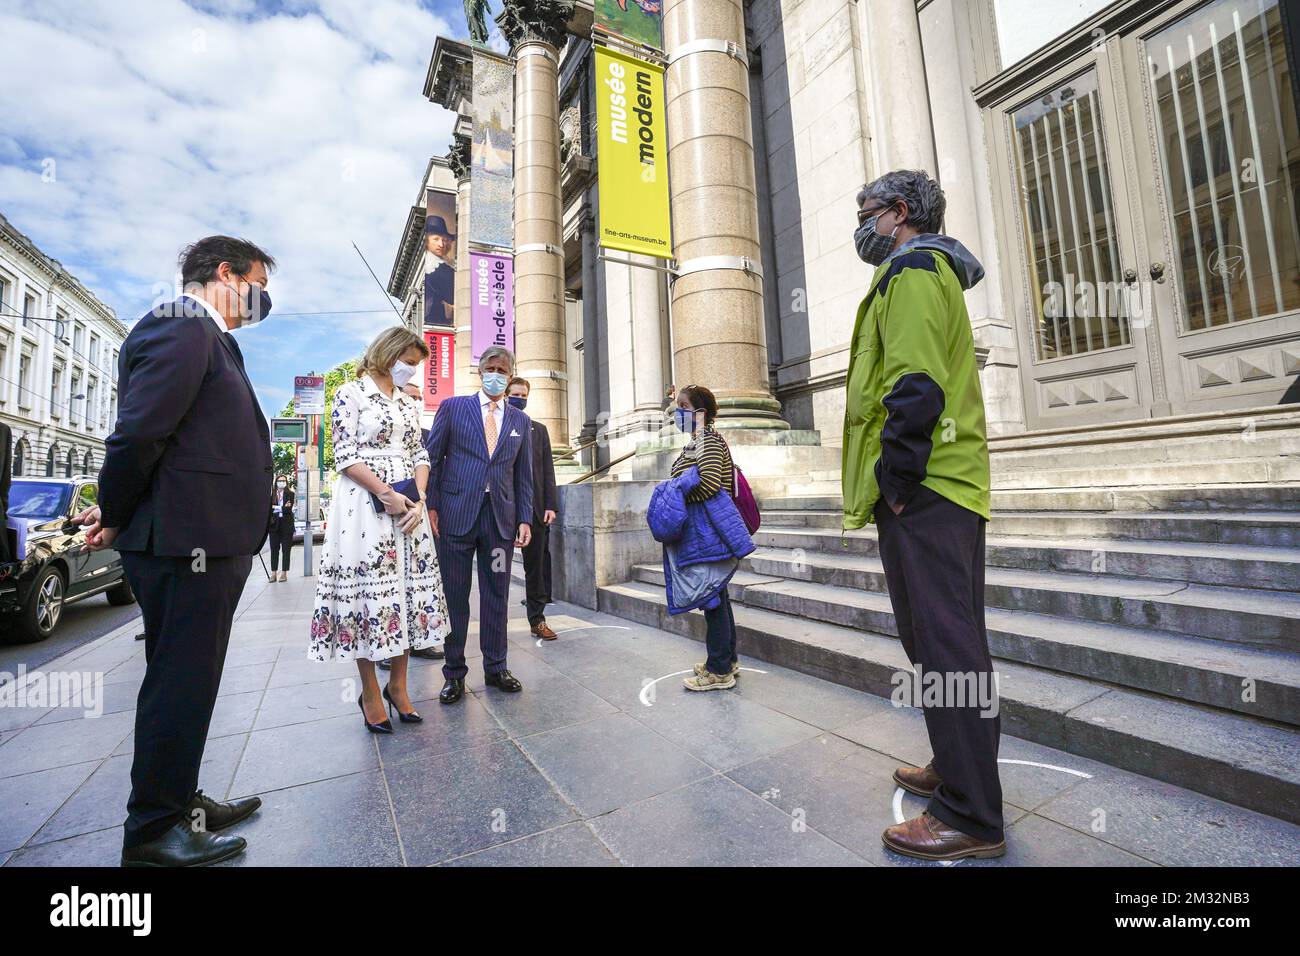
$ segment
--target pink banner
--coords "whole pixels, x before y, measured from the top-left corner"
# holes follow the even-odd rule
[[[471,358],[475,363],[487,347],[500,344],[514,352],[513,278],[513,261],[511,256],[472,252],[470,256],[471,290]]]

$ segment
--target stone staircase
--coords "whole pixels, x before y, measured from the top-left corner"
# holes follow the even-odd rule
[[[998,490],[987,538],[987,626],[1000,680],[1003,731],[1185,787],[1300,824],[1300,486],[1234,484],[1218,486],[1156,485]],[[910,669],[896,635],[873,528],[841,534],[838,473],[809,472],[789,494],[764,498],[756,551],[743,562],[730,587],[742,654],[884,696],[890,695],[894,673]],[[702,614],[668,616],[660,564],[636,564],[629,580],[597,589],[599,609],[704,640]]]

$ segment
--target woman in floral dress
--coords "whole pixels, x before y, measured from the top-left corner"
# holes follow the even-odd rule
[[[401,391],[429,350],[420,337],[404,327],[393,327],[378,335],[356,369],[357,378],[340,386],[334,396],[332,427],[335,467],[338,471],[319,568],[308,658],[321,661],[356,661],[363,688],[358,702],[368,730],[391,733],[384,700],[408,723],[421,719],[410,703],[406,684],[409,649],[440,648],[450,629],[440,572],[424,500],[430,462],[422,445],[417,402]],[[373,662],[391,660],[389,684],[381,691]],[[394,484],[413,478],[420,501],[416,502],[393,488]],[[386,513],[377,513],[370,494],[378,495]]]

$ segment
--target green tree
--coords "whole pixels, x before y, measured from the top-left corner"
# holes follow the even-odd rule
[[[325,414],[322,418],[324,432],[322,454],[323,466],[327,483],[329,483],[334,463],[331,417],[334,395],[340,385],[354,377],[355,362],[350,360],[337,366],[325,374]],[[296,446],[290,443],[276,443],[273,447],[274,474],[294,474],[296,455]],[[291,417],[296,415],[292,398],[279,413],[281,417]]]

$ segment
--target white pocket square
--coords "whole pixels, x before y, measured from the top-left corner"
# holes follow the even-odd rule
[[[518,432],[512,428],[512,432],[511,432],[509,437],[520,437]]]

